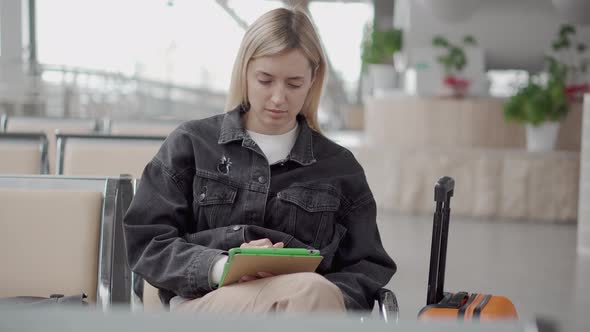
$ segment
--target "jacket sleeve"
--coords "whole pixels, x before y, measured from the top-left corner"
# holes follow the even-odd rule
[[[209,280],[209,271],[215,260],[223,251],[190,243],[183,237],[193,217],[192,208],[192,179],[194,167],[181,160],[176,160],[184,167],[184,171],[174,172],[164,163],[179,157],[172,155],[167,146],[187,143],[173,137],[169,137],[158,154],[145,168],[134,198],[124,218],[124,233],[129,264],[132,270],[156,287],[168,290],[187,298],[193,298],[212,290]]]
[[[376,205],[371,193],[370,194],[354,205],[340,222],[347,228],[346,234],[342,240],[339,248],[336,253],[332,267],[329,273],[325,274],[326,278],[338,286],[343,294],[347,310],[373,310],[376,292],[388,283],[396,270],[395,264],[383,247],[376,222]]]

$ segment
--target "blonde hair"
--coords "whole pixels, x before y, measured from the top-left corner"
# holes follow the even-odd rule
[[[296,49],[300,50],[309,61],[314,79],[313,83],[309,90],[300,113],[305,117],[309,126],[316,131],[320,131],[317,117],[317,113],[326,73],[326,62],[319,38],[313,25],[306,13],[299,9],[277,8],[262,15],[248,28],[242,40],[233,68],[226,107],[227,112],[241,105],[249,107],[246,75],[248,63],[255,58],[276,55]]]

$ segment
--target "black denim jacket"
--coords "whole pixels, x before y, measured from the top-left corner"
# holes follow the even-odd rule
[[[319,248],[324,258],[317,271],[341,289],[348,310],[367,310],[373,307],[374,293],[388,282],[396,270],[396,265],[383,248],[376,222],[376,206],[362,168],[349,151],[310,129],[303,117],[298,117],[300,131],[292,150],[284,162],[270,166],[261,150],[245,131],[241,118],[244,111],[238,108],[230,112],[205,119],[185,122],[170,134],[155,157],[145,168],[134,198],[124,220],[125,237],[129,264],[132,270],[160,289],[161,298],[166,302],[175,295],[191,298],[199,297],[213,290],[209,280],[209,272],[216,257],[231,248],[252,240],[268,238],[274,243],[281,241],[288,247]]]

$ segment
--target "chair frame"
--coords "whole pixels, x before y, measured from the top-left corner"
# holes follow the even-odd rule
[[[7,116],[6,114],[2,114],[0,117],[0,133],[5,132],[6,130]]]
[[[380,316],[385,322],[389,323],[391,322],[397,324],[399,320],[399,308],[397,298],[394,292],[390,290],[385,288],[381,288],[376,295],[376,299],[378,303]]]
[[[28,140],[35,141],[39,142],[39,148],[41,153],[40,162],[40,174],[49,174],[48,145],[48,140],[46,134],[41,132],[37,133],[20,133],[0,132],[0,140],[6,139],[9,140]]]
[[[104,311],[108,310],[114,303],[130,304],[131,273],[126,258],[125,251],[122,230],[122,222],[123,216],[129,206],[133,195],[132,180],[130,176],[124,175],[120,177],[68,177],[45,175],[22,176],[18,175],[0,175],[0,188],[56,189],[89,190],[101,192],[103,197],[103,201],[100,230],[98,266],[97,285],[97,306]]]
[[[159,141],[163,142],[166,138],[166,136],[150,136],[128,135],[120,135],[98,134],[70,134],[56,133],[57,146],[56,169],[56,174],[61,175],[63,174],[64,163],[65,149],[66,144],[69,139],[83,139],[102,140],[106,141],[113,140],[126,140],[133,141],[131,140],[144,141]]]

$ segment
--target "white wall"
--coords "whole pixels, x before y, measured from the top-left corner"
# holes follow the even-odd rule
[[[453,23],[443,22],[432,15],[430,11],[422,6],[415,0],[396,0],[395,17],[395,24],[404,29],[404,47],[412,48],[431,45],[432,37],[436,34],[442,34],[451,40],[458,41],[466,34],[472,34],[484,50],[486,67],[490,69],[522,69],[534,71],[541,70],[543,63],[543,54],[550,50],[552,40],[556,37],[560,24],[565,22],[553,7],[550,0],[472,0],[480,3],[472,16],[461,22]],[[590,47],[590,26],[578,26],[578,37]]]

